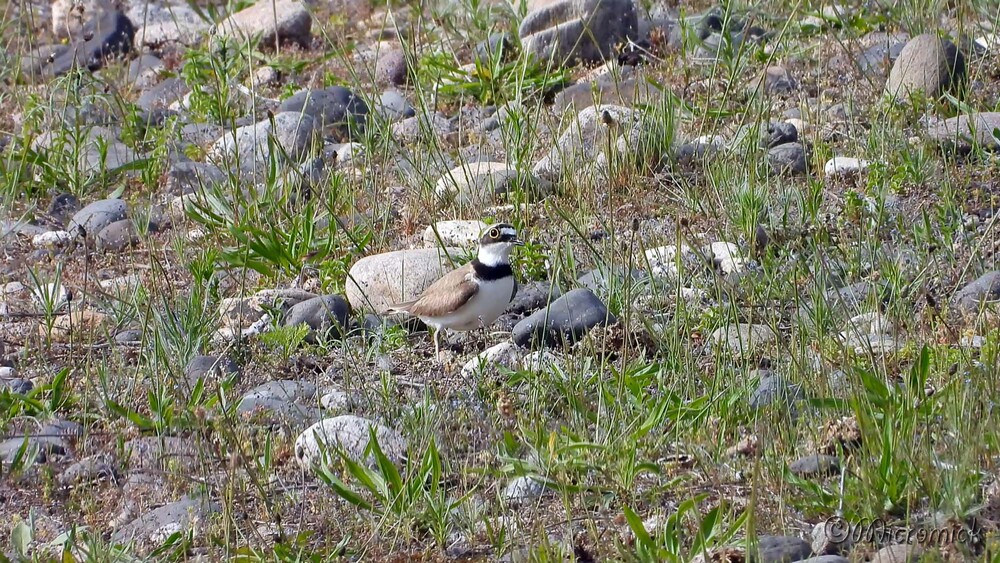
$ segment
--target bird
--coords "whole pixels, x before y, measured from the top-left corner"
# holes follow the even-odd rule
[[[491,226],[481,233],[477,255],[472,261],[447,273],[432,284],[415,300],[390,306],[387,313],[405,313],[418,318],[434,330],[435,357],[440,357],[439,336],[442,330],[467,331],[488,327],[496,321],[516,295],[518,287],[510,262],[510,254],[515,246],[523,246],[524,242],[518,238],[516,229],[510,224],[503,223]]]

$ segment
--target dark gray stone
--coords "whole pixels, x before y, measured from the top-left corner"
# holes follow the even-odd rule
[[[572,342],[580,338],[596,326],[613,324],[618,321],[615,316],[609,312],[606,306],[589,289],[575,289],[563,295],[548,307],[537,311],[517,324],[513,330],[513,341],[520,346],[529,346],[536,342],[546,346],[557,346],[566,341]]]
[[[56,221],[61,225],[65,225],[80,208],[80,201],[75,195],[67,193],[61,193],[54,196],[47,209],[47,215]]]
[[[6,389],[15,394],[26,395],[34,388],[33,383],[29,380],[18,378],[6,380],[0,380],[0,390]]]
[[[847,558],[837,555],[823,555],[821,556],[811,557],[807,559],[801,559],[796,563],[850,563]]]
[[[549,302],[557,299],[562,293],[558,287],[554,287],[547,282],[532,282],[519,287],[517,292],[514,298],[509,305],[506,311],[508,313],[524,315],[531,313],[546,306]]]
[[[794,143],[798,140],[798,132],[795,126],[786,122],[770,122],[767,127],[764,138],[766,147],[770,149],[783,144]]]
[[[113,222],[99,232],[96,238],[96,247],[105,252],[120,252],[131,246],[138,244],[141,240],[133,222],[129,219],[122,220]]]
[[[783,377],[767,371],[761,371],[759,385],[750,398],[750,405],[752,409],[760,409],[775,404],[791,405],[796,401],[803,399],[804,395],[800,386],[789,382]]]
[[[857,61],[857,66],[861,72],[870,77],[884,76],[887,71],[899,56],[906,44],[906,39],[900,40],[888,38],[886,41],[881,41],[865,50],[859,57]]]
[[[986,273],[956,292],[951,302],[954,309],[961,314],[970,317],[977,316],[981,309],[996,308],[1000,299],[1000,270]]]
[[[49,70],[53,75],[58,76],[66,73],[76,66],[93,71],[99,70],[110,57],[129,55],[132,49],[135,29],[131,21],[122,12],[111,11],[85,24],[83,37],[87,38],[84,42],[74,45],[54,59]]]
[[[148,111],[156,109],[165,109],[175,102],[179,101],[191,91],[187,84],[181,78],[171,77],[163,80],[143,92],[136,101],[136,105],[140,108]]]
[[[368,107],[362,99],[346,88],[338,86],[332,86],[325,89],[303,90],[283,101],[279,109],[286,112],[300,112],[312,116],[318,126],[341,142],[359,139],[363,136],[368,112]]]
[[[797,142],[792,142],[775,146],[768,150],[767,156],[773,172],[777,174],[788,174],[799,175],[806,174],[808,167],[808,161],[807,152],[805,146]]]
[[[88,238],[95,237],[105,228],[112,223],[123,220],[127,218],[128,206],[122,199],[106,199],[93,202],[74,214],[67,229],[72,232],[82,229]]]
[[[124,345],[137,344],[141,342],[143,333],[139,330],[129,329],[117,332],[114,337],[115,343],[119,345]]]
[[[798,459],[789,464],[789,470],[795,475],[808,478],[817,477],[824,477],[832,475],[836,475],[840,473],[840,459],[834,456],[824,455],[810,455]]]
[[[476,59],[485,62],[492,61],[494,56],[500,56],[502,60],[510,60],[515,54],[515,47],[509,34],[505,32],[492,33],[487,39],[482,41],[476,46],[475,53]]]
[[[391,122],[414,117],[416,114],[415,110],[399,91],[393,90],[388,90],[383,92],[374,110],[384,119]]]
[[[345,298],[339,295],[327,295],[307,300],[292,306],[286,314],[283,322],[284,326],[294,326],[305,324],[315,331],[325,334],[329,332],[335,335],[342,335],[347,326],[351,310],[349,303]]]
[[[752,557],[748,560],[760,563],[792,563],[808,557],[812,554],[810,544],[800,538],[788,536],[761,535],[757,539],[756,557]]]
[[[227,181],[227,174],[215,164],[190,161],[172,162],[165,175],[164,190],[168,193],[174,195],[181,195],[199,192],[204,189],[216,185],[220,185]]]
[[[405,52],[399,47],[393,47],[378,51],[375,67],[374,77],[376,85],[384,87],[389,86],[401,86],[405,84],[409,81],[409,69]]]
[[[231,360],[212,355],[200,355],[193,358],[187,365],[184,372],[185,377],[193,384],[200,378],[204,378],[207,382],[214,379],[223,378],[239,374],[241,369]]]
[[[319,420],[322,416],[322,412],[315,404],[316,386],[309,382],[287,380],[267,382],[253,389],[244,395],[237,407],[238,413],[276,424],[288,423],[298,425],[305,425]]]
[[[612,58],[614,48],[617,44],[629,39],[636,39],[638,31],[638,19],[634,3],[630,0],[536,0],[520,25],[519,32],[523,49],[543,63],[551,60],[558,66],[574,61],[599,62]]]

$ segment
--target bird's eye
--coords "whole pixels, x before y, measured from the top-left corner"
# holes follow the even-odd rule
[[[500,233],[498,229],[494,228],[490,230],[489,234],[490,238],[496,239],[500,237]]]

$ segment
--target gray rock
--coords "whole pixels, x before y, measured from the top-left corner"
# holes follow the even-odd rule
[[[808,158],[806,149],[803,144],[796,142],[791,142],[775,146],[768,150],[767,157],[773,172],[777,174],[787,174],[800,175],[805,174],[808,170]]]
[[[834,456],[816,454],[803,457],[796,460],[789,464],[789,470],[795,475],[806,478],[823,477],[840,474],[840,459]]]
[[[536,312],[517,323],[512,332],[514,342],[520,346],[528,346],[537,343],[547,346],[558,346],[567,341],[573,342],[580,338],[596,326],[604,326],[616,323],[617,319],[597,297],[589,289],[575,289],[559,297],[548,307]]]
[[[185,378],[193,385],[199,378],[204,378],[206,382],[222,378],[227,378],[240,373],[239,367],[231,360],[227,358],[211,355],[199,355],[191,359],[186,366],[184,372]]]
[[[223,326],[233,328],[245,328],[261,319],[265,313],[265,308],[269,310],[277,310],[281,315],[285,315],[292,306],[307,300],[318,297],[313,293],[298,289],[270,289],[259,291],[250,297],[238,297],[223,299],[219,306],[218,313]]]
[[[529,195],[536,195],[546,187],[539,179],[530,175],[520,174],[518,170],[504,163],[479,161],[453,168],[438,179],[435,188],[436,195],[443,201],[449,202],[453,201],[461,205],[473,205],[480,208],[496,204],[519,189],[527,191]]]
[[[187,46],[196,46],[209,35],[212,23],[204,19],[194,10],[186,4],[178,3],[164,5],[148,2],[132,3],[127,15],[137,26],[134,42],[137,49],[156,49],[173,44]]]
[[[139,330],[129,329],[117,332],[114,337],[115,343],[119,345],[128,345],[137,344],[142,341],[143,333]]]
[[[791,563],[809,557],[811,553],[811,545],[798,537],[763,535],[757,538],[756,556],[749,559],[761,563]]]
[[[908,37],[904,35],[886,35],[884,39],[866,49],[858,58],[857,65],[861,72],[870,77],[879,77],[883,76],[899,56],[906,44]]]
[[[283,111],[273,117],[273,122],[268,118],[255,124],[237,128],[233,133],[227,133],[215,142],[210,152],[211,157],[224,169],[231,168],[237,158],[241,176],[263,177],[267,172],[271,158],[290,159],[292,164],[302,162],[314,145],[316,128],[313,118],[306,114],[293,111]],[[270,139],[277,145],[273,154]]]
[[[191,91],[183,79],[175,77],[165,79],[145,90],[136,101],[136,105],[140,108],[148,111],[167,108],[172,104],[181,100]]]
[[[215,31],[222,37],[228,37],[240,40],[248,38],[259,38],[262,44],[269,45],[295,43],[307,48],[311,43],[311,35],[312,17],[304,4],[296,0],[261,0],[251,6],[233,14],[216,26]]]
[[[191,439],[169,436],[146,436],[126,441],[123,448],[130,470],[142,470],[149,469],[158,470],[189,471],[199,466],[202,460],[200,452]]]
[[[502,60],[509,60],[515,53],[515,46],[511,39],[510,35],[505,32],[497,32],[491,34],[477,45],[474,53],[477,60],[485,62],[492,61],[494,56],[498,57]]]
[[[659,160],[659,154],[646,154],[662,144],[664,133],[655,131],[643,122],[640,112],[623,106],[602,105],[588,107],[581,111],[564,131],[547,155],[534,166],[533,171],[536,176],[554,182],[559,181],[567,173],[580,180],[592,177],[599,181],[606,176],[611,158],[620,159],[625,158]],[[614,151],[618,156],[607,155],[609,150]]]
[[[766,147],[770,149],[780,145],[798,142],[798,131],[795,126],[790,123],[784,122],[770,122],[767,127],[764,140]]]
[[[71,232],[78,232],[81,228],[87,237],[95,237],[105,228],[114,222],[126,219],[128,210],[128,206],[122,199],[106,199],[93,202],[74,214],[67,229]]]
[[[391,129],[394,138],[402,144],[412,144],[428,138],[435,138],[448,143],[453,138],[454,124],[445,116],[439,112],[435,112],[428,118],[426,113],[407,118],[392,124]]]
[[[112,11],[85,24],[83,36],[89,39],[73,45],[54,59],[49,67],[44,70],[58,77],[78,66],[87,70],[96,71],[103,67],[109,58],[126,55],[131,52],[135,29],[131,21],[122,12]]]
[[[354,310],[364,310],[382,313],[393,305],[417,298],[423,290],[455,266],[448,258],[461,256],[461,250],[454,248],[441,249],[433,248],[402,250],[365,257],[361,259],[351,267],[345,287],[347,299]]]
[[[806,559],[801,559],[796,563],[851,563],[848,559],[844,557],[836,555],[821,555],[823,556],[810,557]]]
[[[552,286],[549,282],[533,281],[519,287],[517,292],[514,298],[509,305],[506,311],[508,313],[522,315],[530,314],[544,307],[559,298],[562,293],[558,286]]]
[[[332,447],[340,447],[347,456],[357,461],[365,459],[365,451],[369,443],[370,430],[374,430],[375,436],[383,453],[391,460],[397,463],[401,462],[406,458],[407,448],[406,440],[396,431],[358,416],[343,415],[325,419],[308,428],[297,437],[295,444],[295,456],[302,469],[311,469],[313,465],[322,461],[325,455],[330,461],[339,459]],[[370,457],[366,460],[370,462],[374,459]]]
[[[26,78],[32,81],[37,81],[47,76],[47,69],[55,59],[59,57],[69,50],[70,46],[62,44],[56,45],[43,45],[31,50],[22,57],[20,63],[20,71]]]
[[[58,474],[57,480],[60,485],[66,487],[92,484],[104,480],[115,480],[118,476],[116,469],[110,464],[110,457],[104,454],[99,454],[82,459],[74,463]]]
[[[711,340],[716,349],[739,358],[749,358],[776,340],[777,336],[769,326],[761,324],[735,323],[716,329],[711,336]]]
[[[183,534],[199,528],[208,528],[205,521],[213,514],[219,511],[218,505],[207,500],[200,500],[187,497],[181,499],[148,512],[139,517],[126,523],[112,534],[112,541],[119,543],[137,542],[141,544],[147,542],[155,544],[161,543],[175,533],[179,532]]]
[[[798,82],[792,78],[786,69],[780,66],[768,66],[757,82],[756,88],[762,88],[765,93],[770,94],[787,94],[798,89]]]
[[[599,269],[592,269],[579,277],[576,283],[598,295],[606,295],[618,288],[622,287],[629,282],[634,283],[639,282],[646,277],[642,271],[634,270],[630,272],[631,281],[626,278],[628,277],[624,271],[610,272]]]
[[[881,548],[869,561],[869,563],[915,563],[920,560],[924,550],[920,545],[914,544],[897,544]]]
[[[112,223],[100,230],[95,240],[97,248],[105,252],[120,252],[131,246],[138,244],[141,240],[133,222],[129,219],[123,219]]]
[[[616,44],[637,37],[638,21],[634,3],[629,0],[534,0],[528,4],[528,11],[519,28],[522,48],[544,64],[551,59],[558,67],[574,61],[598,62],[611,58]]]
[[[774,404],[782,404],[791,406],[795,402],[803,399],[804,395],[799,385],[791,384],[782,376],[761,370],[760,375],[760,380],[757,388],[750,397],[750,407],[755,410],[764,408]]]
[[[976,146],[986,150],[1000,151],[1000,112],[980,112],[969,115],[964,114],[935,123],[928,127],[927,134],[930,139],[945,149],[962,153],[970,151]]]
[[[287,311],[283,323],[287,328],[304,324],[324,336],[328,334],[335,335],[343,335],[347,328],[351,310],[350,305],[346,299],[339,295],[326,295],[301,302],[293,306]]]
[[[933,34],[924,34],[915,37],[906,44],[893,64],[888,77],[885,90],[886,95],[894,99],[906,99],[909,95],[920,92],[933,99],[965,78],[966,66],[964,55],[951,41]]]
[[[811,545],[813,553],[822,556],[838,557],[839,555],[848,553],[854,545],[852,531],[847,520],[843,518],[831,518],[816,524],[812,531]],[[835,563],[838,559],[834,559],[829,563]]]
[[[27,395],[34,387],[33,383],[29,380],[20,378],[13,378],[11,379],[0,380],[0,390],[8,389],[11,393],[23,395]]]
[[[468,361],[462,368],[462,377],[474,377],[484,372],[489,373],[496,372],[499,367],[510,369],[515,369],[521,361],[522,353],[520,348],[512,342],[506,341],[489,348]]]
[[[951,301],[952,307],[963,316],[970,318],[976,318],[982,310],[996,309],[1000,302],[1000,270],[985,273],[955,293]]]
[[[338,142],[361,139],[364,133],[368,112],[367,104],[350,90],[339,86],[332,86],[324,89],[301,90],[281,103],[279,110],[283,112],[299,112],[311,116],[317,125],[326,134],[332,135]]]
[[[144,54],[130,62],[126,74],[126,83],[133,88],[141,90],[153,85],[159,80],[160,73],[164,71],[166,67],[162,60],[152,55]]]
[[[626,106],[633,106],[637,104],[651,104],[656,103],[658,97],[663,96],[663,91],[645,79],[630,77],[635,72],[626,70],[634,67],[623,67],[620,71],[622,76],[618,77],[613,73],[605,73],[590,81],[579,82],[564,89],[557,93],[553,100],[553,106],[557,109],[574,108],[577,112],[593,105],[606,105],[610,104]]]
[[[169,194],[177,196],[192,193],[196,193],[215,185],[220,185],[227,181],[227,174],[215,164],[190,161],[171,162],[164,178],[164,191]]]
[[[505,489],[503,495],[503,500],[509,504],[515,506],[527,503],[542,496],[546,489],[544,483],[530,476],[520,476],[511,480]]]
[[[18,455],[22,447],[26,448],[21,459],[23,463],[47,463],[66,456],[69,452],[69,447],[64,440],[56,436],[48,435],[44,432],[40,431],[34,434],[15,436],[0,442],[0,463],[11,463]],[[23,445],[27,439],[27,446]]]
[[[317,421],[321,418],[322,412],[312,403],[316,393],[316,387],[312,383],[301,381],[271,381],[255,388],[245,394],[240,401],[237,407],[237,412],[249,417],[258,418],[262,415],[266,421],[277,424],[288,423],[299,425]]]
[[[405,119],[414,117],[416,114],[415,110],[400,92],[393,90],[387,90],[382,93],[378,102],[375,107],[376,113],[384,119],[390,122],[394,122]]]
[[[376,85],[384,87],[389,86],[401,86],[405,84],[409,81],[409,69],[405,52],[399,47],[394,46],[390,48],[380,50],[377,55],[374,77]]]

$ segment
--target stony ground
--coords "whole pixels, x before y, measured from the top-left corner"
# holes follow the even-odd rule
[[[0,432],[0,560],[457,560],[826,561],[982,560],[995,558],[1000,496],[996,396],[1000,382],[996,211],[1000,202],[1000,6],[995,2],[910,1],[729,3],[537,0],[521,5],[469,0],[373,5],[366,0],[157,3],[58,0],[51,5],[6,3],[0,19]],[[447,335],[441,358],[420,322],[384,313],[473,255],[480,232],[495,222],[512,222],[528,244],[514,253],[520,289],[504,316],[486,330]]]

